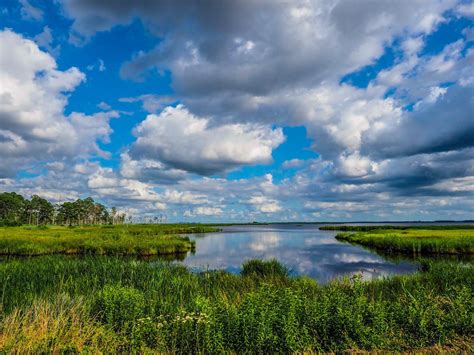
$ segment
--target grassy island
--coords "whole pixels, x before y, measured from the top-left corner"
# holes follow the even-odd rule
[[[193,249],[195,244],[188,237],[176,235],[181,234],[215,231],[215,228],[199,225],[129,225],[77,226],[73,227],[57,226],[39,226],[0,227],[0,255],[28,256],[50,254],[77,254],[82,255],[86,254],[101,255],[159,255],[183,253]]]
[[[361,227],[341,226],[343,230],[348,231],[355,230],[357,233],[340,233],[335,237],[339,240],[345,241],[387,252],[392,252],[412,254],[438,255],[445,254],[474,254],[474,226],[454,226],[442,227],[438,226],[432,227],[420,227],[416,228],[408,227],[395,228],[377,227],[370,229],[370,227],[361,232]],[[337,226],[333,228],[337,231]]]

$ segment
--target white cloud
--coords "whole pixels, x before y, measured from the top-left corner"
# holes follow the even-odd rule
[[[470,17],[474,17],[474,4],[471,0],[471,2],[460,4],[456,7],[456,12],[462,16]]]
[[[280,212],[282,209],[278,201],[267,197],[268,196],[260,195],[253,195],[248,201],[248,203],[252,205],[259,211],[265,213],[273,213]]]
[[[217,207],[198,207],[192,210],[186,210],[183,215],[186,217],[205,216],[218,216],[222,215],[223,211],[221,208]]]
[[[300,159],[298,159],[294,158],[296,159],[287,160],[282,163],[282,167],[286,169],[298,168],[304,165],[305,161]]]
[[[176,107],[168,107],[159,115],[150,115],[141,123],[137,126],[134,132],[137,138],[131,149],[132,156],[160,161],[171,167],[204,175],[217,173],[232,169],[242,165],[263,164],[272,162],[272,150],[285,141],[281,128],[274,129],[260,125],[242,124],[232,124],[212,127],[208,119],[198,117],[192,114],[181,104]]]
[[[337,161],[336,169],[340,173],[346,176],[351,177],[362,177],[372,173],[376,170],[377,164],[366,157],[361,157],[358,151],[354,153],[349,155],[341,155]]]
[[[248,220],[268,219],[385,217],[396,211],[400,219],[415,216],[469,216],[473,170],[472,131],[473,91],[471,29],[465,29],[459,39],[432,55],[424,52],[426,38],[443,22],[456,21],[455,16],[472,16],[472,4],[452,1],[401,1],[251,2],[225,3],[215,12],[217,8],[138,0],[127,3],[69,0],[63,3],[65,12],[74,23],[70,38],[83,44],[99,31],[106,31],[119,24],[128,24],[138,18],[151,33],[161,39],[157,48],[132,54],[120,70],[123,78],[144,79],[150,69],[171,72],[173,97],[148,94],[119,99],[120,102],[140,102],[144,110],[152,114],[135,128],[136,141],[121,151],[120,169],[105,168],[88,158],[108,155],[99,148],[97,141],[107,142],[111,133],[109,120],[118,113],[109,112],[87,115],[80,113],[64,114],[69,94],[86,78],[78,69],[58,70],[54,58],[37,47],[54,53],[54,38],[48,25],[35,38],[36,44],[8,31],[1,32],[10,56],[1,58],[0,117],[0,176],[13,175],[19,169],[27,168],[35,176],[46,166],[48,173],[27,179],[0,179],[0,187],[29,193],[44,192],[53,196],[82,196],[90,194],[138,213],[153,213],[157,209],[169,215]],[[282,179],[268,174],[251,178],[234,179],[198,177],[192,173],[204,175],[221,174],[246,165],[271,163],[272,152],[284,139],[280,126],[304,126],[320,158],[303,162],[295,159],[282,163],[281,168],[295,168],[294,177]],[[358,88],[341,78],[364,67],[378,68],[377,61],[384,52],[394,53],[394,62],[378,73],[373,73],[367,87]],[[106,70],[104,62],[98,57],[89,69],[99,71]],[[98,107],[107,111],[111,108],[104,101]],[[193,19],[193,30],[182,25]],[[43,160],[48,165],[35,165]]]
[[[72,91],[85,79],[85,75],[74,67],[64,71],[58,70],[54,58],[49,54],[40,50],[35,43],[9,30],[0,31],[0,52],[10,54],[6,56],[1,56],[0,65],[0,134],[0,149],[2,153],[2,160],[0,164],[0,175],[12,173],[12,168],[18,170],[33,162],[69,157],[85,157],[91,154],[107,155],[97,145],[97,139],[107,142],[111,131],[109,124],[110,119],[119,115],[115,112],[99,113],[90,116],[75,112],[65,117],[64,110],[68,100],[67,93]]]
[[[433,188],[441,191],[460,192],[474,192],[474,176],[467,176],[462,178],[456,178],[451,180],[445,181],[440,182],[432,185]]]
[[[138,179],[144,181],[153,181],[154,183],[167,184],[173,184],[183,179],[189,175],[186,171],[167,167],[164,163],[151,159],[143,159],[135,160],[131,158],[129,154],[125,152],[121,156],[120,174],[125,178]]]
[[[111,110],[111,106],[107,103],[103,101],[101,101],[98,105],[97,103],[97,107],[102,110],[106,111]]]
[[[198,194],[186,191],[169,190],[167,189],[163,195],[163,199],[169,203],[180,204],[192,205],[197,204],[204,204],[209,202],[206,195],[202,194]]]

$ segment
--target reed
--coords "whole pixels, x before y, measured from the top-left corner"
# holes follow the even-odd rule
[[[113,226],[87,226],[75,227],[53,226],[38,226],[6,227],[0,228],[0,255],[28,256],[50,254],[76,254],[115,255],[159,255],[183,253],[194,249],[194,243],[186,236],[176,235],[215,231],[216,228],[198,225],[121,225]]]
[[[321,230],[342,231],[363,232],[383,230],[413,230],[417,229],[428,230],[456,230],[465,229],[472,230],[474,229],[474,225],[461,224],[445,225],[356,225],[358,226],[350,225],[340,225],[322,226],[318,228]]]
[[[472,351],[474,331],[474,265],[470,263],[429,262],[416,274],[366,282],[357,277],[339,279],[322,286],[307,277],[290,277],[280,272],[265,272],[269,270],[288,270],[282,265],[277,267],[275,262],[248,262],[242,276],[220,271],[193,273],[183,266],[114,257],[94,257],[74,258],[63,256],[45,256],[20,260],[7,258],[0,265],[2,323],[0,331],[0,352],[60,352],[64,351],[165,352],[286,352],[364,350],[410,350],[427,348]]]
[[[361,245],[390,253],[402,253],[418,255],[422,254],[427,255],[456,254],[474,254],[474,228],[469,229],[450,229],[446,230],[438,229],[430,229],[382,230],[374,230],[369,232],[349,233],[340,233],[335,237],[339,240]]]

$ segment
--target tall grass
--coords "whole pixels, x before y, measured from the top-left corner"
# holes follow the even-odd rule
[[[426,264],[423,272],[364,283],[358,277],[337,280],[323,286],[306,277],[288,277],[286,268],[276,262],[246,262],[242,276],[222,272],[192,273],[183,266],[110,257],[69,258],[60,256],[46,256],[21,260],[13,259],[4,260],[0,265],[2,324],[0,331],[0,352],[99,351],[148,352],[283,352],[364,350],[379,349],[403,350],[457,344],[467,351],[473,350],[474,322],[474,264],[440,262]]]
[[[254,275],[260,277],[266,276],[281,277],[285,277],[289,276],[290,271],[287,267],[280,263],[275,259],[270,260],[266,261],[257,259],[253,259],[245,262],[242,266],[242,275],[245,276]]]
[[[387,230],[412,230],[416,229],[429,230],[452,230],[467,229],[474,230],[474,225],[460,224],[456,224],[452,225],[356,225],[358,226],[350,225],[339,225],[323,226],[319,227],[320,230],[341,231],[366,232],[370,231]]]
[[[406,230],[376,230],[364,233],[340,233],[335,238],[339,240],[359,244],[364,246],[391,253],[394,252],[398,253],[435,255],[444,254],[474,254],[474,229],[427,230],[423,229],[408,229]]]
[[[157,225],[122,225],[118,226],[87,226],[71,228],[70,227],[52,226],[48,227],[44,226],[34,227],[30,226],[20,227],[0,228],[0,255],[32,255],[55,254],[87,254],[110,255],[157,255],[183,253],[193,249],[195,244],[187,237],[175,235],[179,233],[196,233],[216,230],[217,229],[205,226]]]

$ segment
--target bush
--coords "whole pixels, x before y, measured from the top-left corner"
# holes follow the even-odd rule
[[[271,276],[275,277],[288,277],[290,272],[288,268],[276,260],[274,259],[267,261],[255,259],[246,261],[243,265],[241,274],[244,276],[255,275],[261,277]]]
[[[92,312],[103,322],[112,326],[114,330],[127,332],[130,331],[135,321],[144,316],[145,300],[143,293],[138,290],[130,287],[114,286],[105,286],[99,293]]]

